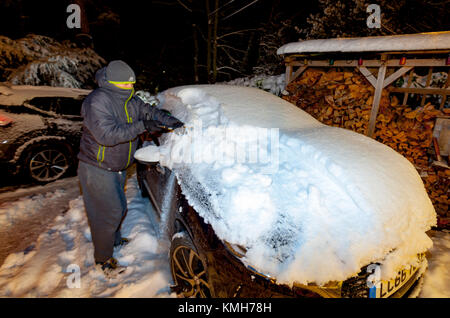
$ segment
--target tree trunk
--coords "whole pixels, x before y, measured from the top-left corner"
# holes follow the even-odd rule
[[[74,4],[75,3],[80,6],[81,22],[81,33],[85,34],[89,34],[90,30],[89,31],[89,26],[86,12],[85,7],[85,0],[74,0]]]
[[[214,11],[215,12],[214,17],[213,33],[212,44],[212,83],[215,83],[217,79],[217,41],[218,21],[218,16],[219,16],[218,12],[219,4],[219,0],[215,0],[215,4]]]
[[[199,69],[198,65],[199,55],[199,48],[198,37],[197,26],[194,22],[194,24],[192,24],[193,34],[194,54],[193,58],[194,66],[194,81],[195,83],[199,83]]]
[[[209,0],[206,0],[206,13],[208,25],[207,28],[208,32],[207,33],[207,44],[206,61],[206,65],[208,82],[211,83],[212,67],[212,55],[211,57],[212,47],[212,20],[210,16],[210,11],[211,13]]]

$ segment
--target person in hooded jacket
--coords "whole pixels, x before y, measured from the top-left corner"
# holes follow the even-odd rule
[[[133,162],[133,157],[138,145],[138,136],[146,131],[153,132],[167,132],[166,128],[175,129],[183,126],[182,122],[164,111],[145,103],[135,95],[133,86],[136,78],[133,70],[123,61],[117,60],[111,62],[105,67],[97,71],[96,76],[98,87],[87,96],[82,105],[83,129],[80,145],[78,173],[93,244],[95,262],[107,276],[113,276],[124,271],[125,267],[119,265],[117,261],[113,256],[114,247],[128,243],[128,239],[121,237],[120,227],[127,213],[127,203],[124,190],[126,175],[126,170]]]

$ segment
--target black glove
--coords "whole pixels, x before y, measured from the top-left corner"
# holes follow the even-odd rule
[[[183,126],[185,124],[176,118],[171,116],[166,122],[166,126],[170,129],[174,129],[179,128]]]
[[[158,121],[164,126],[168,129],[175,129],[184,126],[184,123],[179,120],[171,115],[170,112],[164,109],[158,109],[156,114],[155,115],[154,119]]]
[[[163,126],[159,121],[151,120],[144,120],[143,122],[146,130],[150,133],[157,133],[162,132],[165,130]]]

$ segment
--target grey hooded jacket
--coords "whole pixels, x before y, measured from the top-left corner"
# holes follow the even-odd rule
[[[99,87],[89,94],[83,102],[81,113],[83,120],[83,131],[80,143],[80,151],[78,155],[78,159],[89,164],[111,171],[121,171],[133,164],[133,156],[138,145],[138,135],[145,131],[143,120],[148,119],[157,120],[164,124],[169,116],[164,112],[143,102],[140,98],[134,95],[134,89],[120,89],[106,80],[106,67],[96,72],[96,80]]]

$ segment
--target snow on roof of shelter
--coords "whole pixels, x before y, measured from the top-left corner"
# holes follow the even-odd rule
[[[277,50],[277,55],[298,53],[327,52],[384,52],[409,51],[450,50],[450,31],[444,31],[440,32],[436,32],[412,34],[384,36],[344,38],[319,39],[288,43],[284,45]]]
[[[76,98],[80,96],[84,96],[89,94],[91,90],[72,88],[59,87],[43,86],[19,85],[5,86],[0,85],[0,104],[4,105],[8,105],[12,106],[21,105],[26,101],[36,97],[67,97]]]

